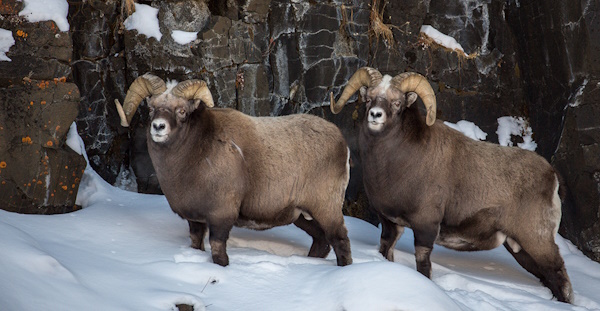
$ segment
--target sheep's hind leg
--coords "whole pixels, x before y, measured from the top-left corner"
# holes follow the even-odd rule
[[[514,253],[510,247],[506,247],[513,256],[518,262],[522,266],[528,271],[538,277],[542,283],[549,289],[557,300],[563,302],[572,303],[574,298],[572,286],[565,268],[564,262],[559,252],[558,248],[553,239],[530,239],[524,240],[522,239],[518,241],[522,248],[518,253]]]
[[[309,251],[308,256],[311,257],[323,258],[327,256],[331,248],[325,236],[325,233],[318,223],[314,220],[310,221],[306,219],[303,215],[300,215],[298,219],[293,223],[298,227],[309,234],[313,238],[313,242]]]
[[[351,264],[352,262],[350,243],[347,229],[344,223],[344,219],[341,210],[339,210],[339,214],[331,215],[321,218],[316,217],[315,219],[321,226],[325,233],[325,236],[328,242],[333,248],[336,255],[338,266],[343,266]],[[324,220],[330,220],[328,221],[322,221]]]
[[[379,252],[388,260],[392,262],[394,261],[394,249],[396,244],[398,240],[404,232],[404,227],[397,225],[389,220],[383,215],[379,215],[379,220],[382,225],[382,229],[380,243],[380,247]]]
[[[510,245],[506,242],[504,242],[504,246],[520,265],[526,270],[538,278],[538,279],[543,280],[544,278],[543,274],[540,272],[536,263],[527,252],[521,249],[519,252],[515,253]],[[542,281],[543,284],[546,281]]]
[[[206,223],[192,221],[188,220],[191,240],[191,247],[197,249],[201,249],[199,250],[205,251],[204,241],[204,237],[206,233],[207,229]]]
[[[209,223],[209,242],[211,247],[211,251],[212,257],[214,263],[222,266],[226,266],[229,264],[229,260],[228,256],[226,252],[226,243],[229,237],[230,232],[233,226],[233,222],[229,224],[212,225],[214,224]]]
[[[347,235],[347,229],[343,223],[332,232],[327,234],[327,239],[332,246],[336,255],[337,261],[337,266],[345,266],[351,264],[352,262],[350,243],[349,239]]]

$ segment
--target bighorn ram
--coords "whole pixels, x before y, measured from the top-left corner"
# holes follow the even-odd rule
[[[173,211],[189,223],[192,247],[204,250],[204,236],[208,228],[213,262],[226,267],[229,261],[225,245],[233,225],[260,230],[293,223],[314,238],[308,256],[325,257],[333,246],[339,266],[350,264],[352,260],[350,246],[342,212],[343,197],[349,179],[348,148],[338,128],[321,118],[309,115],[294,115],[282,117],[251,117],[232,109],[206,108],[213,107],[213,99],[205,81],[189,80],[174,85],[148,73],[134,80],[127,93],[123,107],[116,101],[123,126],[128,126],[140,102],[147,97],[150,110],[150,125],[148,129],[148,149],[162,189]]]
[[[572,302],[573,292],[563,261],[554,239],[557,232],[561,216],[561,202],[558,194],[559,182],[557,174],[547,161],[533,152],[474,140],[436,120],[436,100],[434,92],[427,80],[417,73],[403,73],[392,78],[372,68],[362,67],[350,79],[336,104],[331,93],[331,111],[338,114],[351,96],[359,89],[366,104],[366,115],[360,127],[359,142],[365,190],[372,206],[378,213],[382,227],[379,252],[392,262],[394,246],[407,225],[414,231],[417,270],[427,277],[431,276],[430,256],[434,243],[453,249],[469,251],[491,249],[503,244],[521,266],[540,279],[559,301]],[[414,103],[418,97],[422,98],[427,113],[425,121]]]

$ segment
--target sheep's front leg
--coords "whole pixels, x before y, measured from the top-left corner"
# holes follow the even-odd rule
[[[222,222],[217,224],[213,223],[208,223],[209,229],[209,241],[211,248],[211,252],[214,263],[222,266],[226,266],[229,264],[229,260],[228,256],[226,252],[226,244],[231,230],[233,226],[233,222]]]
[[[205,223],[200,222],[196,222],[188,220],[191,242],[191,247],[197,249],[201,249],[199,250],[205,251],[204,241],[204,237],[206,233],[207,229],[207,227]]]
[[[404,232],[404,227],[399,226],[389,220],[383,215],[379,215],[379,220],[382,225],[382,229],[380,243],[380,247],[379,252],[388,260],[394,262],[394,251],[395,245],[397,241]]]
[[[433,226],[427,226],[423,227],[413,227],[415,242],[414,240],[415,250],[416,267],[418,272],[431,279],[431,262],[430,257],[433,247],[433,245],[437,237],[439,230],[439,226],[431,227]]]

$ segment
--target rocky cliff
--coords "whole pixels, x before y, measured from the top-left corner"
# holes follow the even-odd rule
[[[599,60],[600,23],[596,17],[600,10],[598,0],[561,1],[557,0],[508,1],[452,0],[447,1],[407,0],[392,1],[209,0],[139,1],[135,11],[131,1],[69,1],[69,32],[59,32],[52,21],[35,23],[24,22],[18,13],[22,9],[19,1],[0,1],[0,27],[11,31],[16,43],[6,54],[13,62],[0,61],[0,98],[2,102],[0,119],[0,179],[11,188],[0,193],[1,205],[20,206],[26,201],[29,206],[49,206],[43,195],[75,180],[60,180],[38,189],[26,185],[32,180],[39,180],[45,158],[37,153],[70,153],[62,145],[64,133],[77,108],[76,124],[86,145],[91,164],[109,183],[123,183],[123,176],[134,175],[138,192],[161,193],[145,145],[146,106],[142,103],[130,129],[120,128],[113,100],[122,100],[129,85],[137,76],[150,71],[166,79],[202,78],[207,82],[218,106],[235,108],[251,115],[280,115],[294,113],[312,113],[331,120],[341,128],[352,150],[352,178],[347,194],[347,212],[372,221],[362,189],[361,164],[356,148],[357,123],[365,111],[359,103],[349,105],[341,115],[332,116],[327,108],[329,91],[337,95],[348,78],[358,67],[369,65],[389,74],[415,70],[428,78],[438,96],[438,118],[448,121],[470,120],[486,132],[488,141],[497,142],[498,117],[507,116],[522,117],[532,129],[538,152],[552,162],[563,177],[567,190],[560,233],[574,241],[589,257],[600,260],[600,178]],[[131,25],[140,8],[155,15],[156,31],[152,35]],[[49,120],[53,127],[49,130],[40,115],[55,115],[40,103],[64,110],[61,121]],[[77,163],[56,174],[70,176],[80,171],[81,163]],[[51,205],[72,206],[73,196],[62,198]],[[26,167],[32,162],[30,172],[17,176],[15,167]],[[429,25],[438,35],[422,30],[422,25]],[[60,161],[68,161],[72,155],[63,154]],[[42,89],[38,85],[47,82],[49,86]],[[513,136],[515,144],[522,138]]]

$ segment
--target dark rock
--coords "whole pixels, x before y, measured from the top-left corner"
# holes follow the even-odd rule
[[[238,110],[250,115],[259,116],[268,116],[271,114],[272,110],[269,94],[269,84],[267,80],[267,75],[266,68],[262,65],[249,64],[245,65],[241,65],[239,71],[240,75],[242,75],[244,80],[244,86],[238,88]]]
[[[0,205],[3,209],[23,213],[62,213],[76,210],[75,200],[80,180],[86,165],[84,158],[65,145],[66,135],[77,113],[79,93],[75,84],[56,81],[32,80],[33,81],[0,89],[0,100],[3,104],[0,113],[0,145],[7,147],[0,149]]]
[[[598,155],[600,151],[600,84],[600,56],[597,52],[600,40],[600,21],[596,18],[600,5],[597,1],[590,1],[585,3],[583,12],[588,12],[583,15],[585,24],[581,24],[579,20],[575,23],[564,25],[569,29],[580,29],[585,25],[587,29],[588,40],[580,42],[579,48],[585,48],[585,67],[588,75],[583,81],[579,80],[572,84],[579,86],[568,100],[569,105],[566,109],[564,127],[559,146],[554,155],[553,164],[563,176],[568,190],[566,198],[563,204],[563,214],[560,233],[569,239],[590,258],[600,262],[600,159]]]
[[[194,311],[194,306],[186,304],[177,304],[176,307],[179,311]]]
[[[71,30],[73,34],[74,49],[73,53],[75,58],[72,64],[74,82],[78,85],[82,95],[77,120],[78,130],[84,142],[91,166],[98,174],[112,185],[116,179],[126,155],[126,138],[121,133],[125,131],[120,128],[118,115],[114,103],[114,99],[122,99],[124,95],[125,71],[126,67],[125,58],[114,51],[122,48],[117,32],[119,20],[120,2],[116,1],[73,1],[70,6],[70,20],[72,24]]]
[[[157,3],[159,10],[159,25],[164,29],[177,30],[189,32],[198,32],[203,30],[208,24],[210,20],[210,12],[207,4],[203,1],[174,0],[176,1],[161,1]]]

